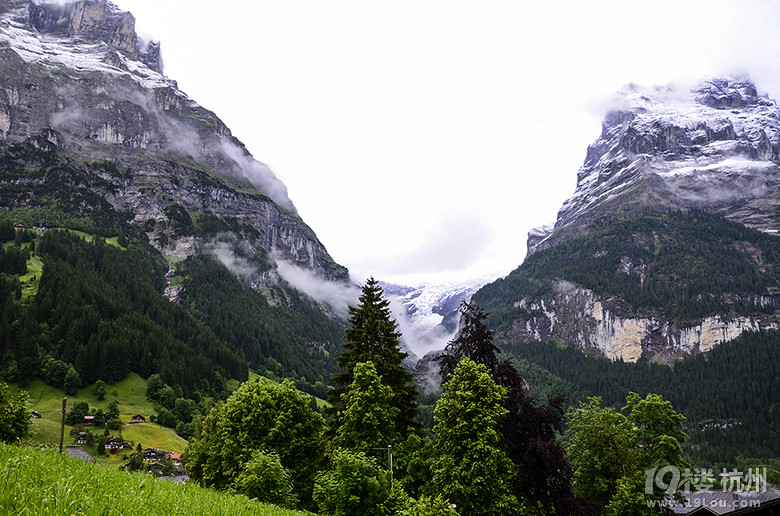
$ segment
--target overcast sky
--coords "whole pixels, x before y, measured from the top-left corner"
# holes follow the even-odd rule
[[[118,6],[135,14],[140,34],[161,41],[166,73],[188,96],[216,113],[259,161],[266,162],[289,188],[290,198],[337,262],[349,267],[356,281],[369,276],[409,283],[468,279],[489,274],[504,275],[522,263],[528,229],[555,220],[558,208],[572,193],[588,144],[598,136],[606,99],[628,82],[664,84],[724,73],[748,73],[760,90],[780,99],[780,1],[561,1],[353,0],[349,1],[117,0]]]

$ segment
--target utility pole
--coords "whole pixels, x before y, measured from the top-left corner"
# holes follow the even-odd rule
[[[59,453],[62,453],[64,437],[64,433],[66,414],[66,409],[67,397],[64,397],[62,401],[62,412],[61,429],[59,449]]]
[[[387,449],[388,455],[388,466],[390,474],[391,487],[391,491],[392,491],[394,487],[393,470],[393,463],[392,446],[388,445]]]

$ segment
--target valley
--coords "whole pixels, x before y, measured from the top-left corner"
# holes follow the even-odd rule
[[[0,439],[0,465],[7,474],[0,495],[1,510],[101,513],[140,497],[138,514],[165,503],[175,515],[203,504],[203,513],[290,514],[299,509],[330,515],[652,514],[675,495],[645,475],[650,469],[762,471],[764,485],[780,486],[780,106],[746,76],[705,77],[692,87],[626,85],[610,102],[598,136],[588,147],[572,194],[562,202],[555,222],[529,231],[526,254],[512,271],[467,281],[396,283],[377,277],[357,278],[330,254],[270,166],[257,160],[216,114],[200,105],[164,73],[160,43],[141,38],[132,15],[106,0],[7,0],[0,3]],[[428,241],[452,255],[425,268],[435,273],[478,255],[490,229],[456,216],[441,225],[463,241]],[[68,397],[64,444],[79,445],[103,466],[73,465],[50,451],[59,444],[64,397]],[[164,486],[153,477],[187,472],[190,486]],[[714,475],[705,487],[727,490],[731,477]],[[374,206],[391,219],[398,207]],[[352,238],[368,243],[373,234],[356,232]],[[76,491],[99,493],[92,502]]]

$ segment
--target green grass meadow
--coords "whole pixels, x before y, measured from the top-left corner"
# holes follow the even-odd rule
[[[146,381],[135,373],[131,373],[127,378],[113,385],[106,384],[106,397],[100,402],[94,394],[94,386],[89,386],[79,390],[76,396],[68,396],[67,408],[72,407],[75,403],[84,401],[88,403],[90,408],[107,410],[109,404],[113,399],[118,402],[120,417],[124,422],[129,422],[133,415],[139,414],[145,416],[148,422],[151,415],[156,413],[152,404],[146,397]],[[65,393],[60,389],[52,387],[39,380],[34,380],[25,390],[29,395],[29,409],[40,413],[43,417],[33,419],[30,441],[37,444],[59,444],[62,413],[62,403]],[[153,447],[178,452],[184,452],[187,443],[172,430],[153,423],[126,425],[119,431],[110,431],[112,436],[122,435],[125,440],[132,441],[134,446],[140,443],[144,447]],[[122,453],[97,458],[102,462],[110,464],[121,464]],[[74,438],[70,435],[71,425],[65,425],[64,445],[73,444]],[[96,446],[84,446],[85,450],[95,456]],[[105,428],[95,428],[93,432],[102,434]],[[11,389],[17,392],[22,389],[12,385]]]
[[[181,515],[227,515],[292,516],[308,514],[259,503],[242,496],[204,489],[192,484],[183,484],[158,480],[148,474],[123,472],[115,468],[103,467],[59,454],[56,450],[14,446],[0,443],[0,515],[120,515],[124,516],[158,514]]]

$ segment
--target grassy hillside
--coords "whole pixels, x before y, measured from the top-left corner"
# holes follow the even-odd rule
[[[57,515],[89,514],[122,515],[171,514],[290,516],[307,514],[255,502],[245,497],[203,489],[193,485],[159,481],[141,473],[129,473],[88,463],[59,454],[52,450],[18,447],[0,443],[0,515],[52,514]]]
[[[188,442],[178,435],[174,430],[149,421],[151,416],[157,412],[152,402],[146,398],[146,380],[132,372],[123,380],[114,384],[106,384],[106,398],[100,402],[94,392],[94,385],[88,386],[79,390],[76,396],[68,396],[67,410],[79,402],[87,402],[92,409],[102,409],[105,413],[110,402],[116,399],[120,413],[120,419],[126,423],[130,422],[133,415],[139,414],[146,417],[147,423],[127,424],[119,431],[110,430],[111,436],[121,436],[135,445],[140,443],[144,448],[151,447],[177,452],[184,452]],[[30,439],[32,443],[44,445],[58,444],[60,435],[62,399],[66,396],[63,390],[47,385],[43,381],[36,379],[24,390],[13,384],[9,387],[15,396],[21,389],[29,393],[29,409],[40,413],[43,417],[32,420],[32,429]],[[103,464],[118,465],[125,462],[122,458],[123,453],[111,454],[101,457],[96,455],[96,446],[82,445]],[[64,445],[73,444],[74,437],[70,435],[71,425],[65,425]],[[238,388],[240,383],[232,378],[226,385],[231,392]],[[324,399],[313,397],[319,409],[330,406]],[[100,435],[106,428],[86,428]],[[250,379],[259,377],[258,373],[250,372]]]
[[[151,402],[145,398],[146,381],[135,373],[131,373],[127,378],[115,384],[106,386],[107,396],[100,402],[93,392],[93,386],[86,387],[78,391],[77,395],[68,397],[67,405],[68,409],[78,402],[87,402],[91,408],[107,410],[109,402],[116,400],[120,411],[120,419],[128,423],[134,414],[144,415],[147,419],[156,412]],[[38,412],[43,416],[39,419],[33,419],[31,442],[43,444],[59,443],[61,419],[62,398],[66,396],[62,390],[48,385],[39,380],[34,380],[26,390],[30,397],[30,409]],[[145,447],[153,447],[182,453],[186,447],[186,441],[177,435],[172,429],[151,423],[142,424],[125,425],[121,430],[123,438],[136,444],[140,443]],[[97,459],[109,463],[120,463],[121,454]],[[64,443],[71,445],[74,439],[70,434],[71,425],[66,425]],[[95,455],[95,447],[85,446],[86,450]],[[102,433],[105,428],[95,428],[93,432]],[[16,386],[10,386],[15,393],[20,389]],[[118,436],[120,431],[111,431],[112,435]]]

